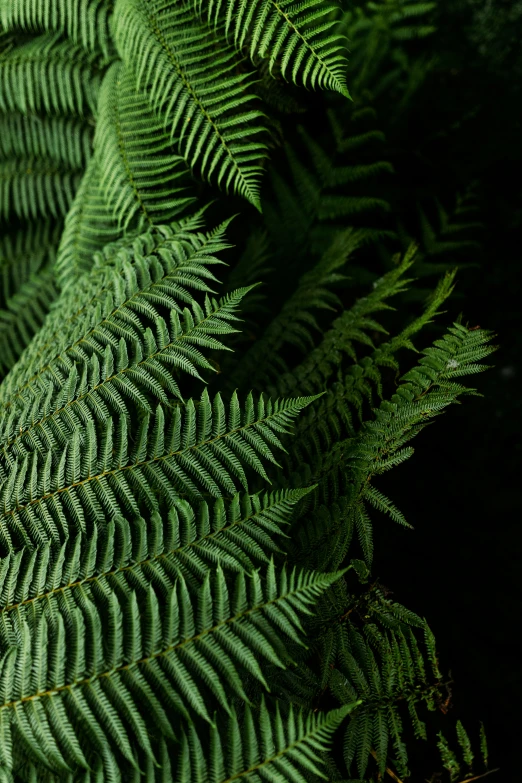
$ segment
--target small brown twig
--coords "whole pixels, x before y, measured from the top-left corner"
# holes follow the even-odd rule
[[[394,783],[403,783],[399,777],[398,777],[394,771],[387,767],[386,766],[385,770],[388,775],[396,782]],[[371,749],[371,754],[377,761],[377,755],[375,751]],[[464,782],[462,783],[466,783],[468,782]]]
[[[496,768],[487,771],[477,776],[472,777],[462,781],[459,783],[472,783],[472,781],[475,781],[483,778],[495,772],[500,771],[500,768]]]

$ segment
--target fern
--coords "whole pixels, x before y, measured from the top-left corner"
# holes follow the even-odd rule
[[[83,116],[96,111],[96,104],[103,64],[96,55],[87,53],[74,44],[61,40],[60,35],[44,35],[20,45],[6,49],[0,54],[0,110],[5,111],[19,110],[24,113],[43,111],[49,114],[69,114]]]
[[[225,710],[229,710],[223,684],[245,699],[240,672],[244,670],[264,683],[259,661],[263,659],[281,667],[285,654],[280,634],[295,635],[299,630],[299,621],[290,619],[293,605],[302,611],[336,576],[281,573],[279,580],[269,567],[265,587],[256,571],[247,582],[241,572],[230,595],[219,566],[212,581],[208,575],[200,589],[196,603],[191,599],[181,578],[167,594],[162,619],[157,595],[150,587],[141,614],[135,597],[122,604],[114,593],[99,606],[84,598],[78,608],[67,607],[37,621],[32,634],[28,623],[22,621],[18,645],[9,647],[2,660],[2,762],[11,766],[21,746],[33,759],[52,769],[69,771],[71,764],[86,768],[87,761],[81,744],[72,732],[72,722],[81,725],[84,745],[94,745],[100,754],[115,754],[132,766],[137,766],[132,746],[135,740],[147,758],[155,759],[149,732],[173,738],[172,720],[166,709],[186,719],[194,713],[211,722],[201,688],[207,689]],[[103,643],[100,633],[104,626],[107,634]],[[69,729],[56,732],[60,725]]]
[[[3,0],[0,4],[0,21],[5,30],[20,28],[29,31],[54,31],[67,34],[76,44],[80,44],[90,51],[100,49],[106,57],[111,47],[109,28],[111,5],[110,0],[32,0],[29,4],[23,0]]]
[[[115,63],[105,76],[100,93],[99,112],[96,134],[95,145],[104,154],[104,168],[101,178],[101,186],[113,217],[125,230],[138,213],[141,222],[152,225],[170,220],[191,200],[187,197],[181,198],[183,186],[177,183],[185,168],[179,164],[183,160],[171,152],[169,138],[162,131],[162,122],[155,119],[145,95],[136,92],[132,78],[120,63]]]
[[[232,189],[259,207],[259,179],[265,145],[256,138],[263,129],[259,122],[262,116],[260,111],[248,105],[253,95],[245,92],[252,80],[248,73],[233,73],[240,66],[233,50],[227,47],[218,30],[212,32],[200,25],[183,5],[171,6],[157,0],[116,2],[114,17],[116,41],[119,52],[127,67],[134,69],[137,86],[148,91],[153,108],[159,113],[171,139],[176,138],[180,153],[191,167],[197,166],[201,176],[216,182],[226,190]]]
[[[251,59],[268,58],[270,71],[278,64],[278,69],[284,79],[288,74],[294,83],[298,78],[306,86],[335,90],[346,97],[350,97],[346,86],[345,75],[346,58],[342,38],[337,34],[330,32],[335,25],[335,20],[331,18],[336,7],[321,0],[308,0],[299,4],[292,0],[255,0],[251,3],[244,0],[234,0],[226,4],[221,0],[215,3],[208,3],[203,0],[193,0],[194,9],[211,23],[217,24],[222,16],[225,23],[225,32],[239,50],[247,46]]]
[[[410,186],[404,183],[401,131],[411,117],[407,107],[432,70],[436,58],[413,42],[433,34],[434,3],[397,0],[333,5],[326,0],[115,0],[0,0],[0,369],[5,375],[0,384],[0,780],[21,783],[189,783],[230,783],[234,780],[300,783],[357,775],[368,783],[408,773],[410,736],[424,743],[432,733],[428,712],[448,709],[435,641],[427,622],[396,601],[372,573],[373,509],[410,528],[397,499],[384,494],[377,477],[412,456],[411,440],[451,404],[474,392],[458,379],[484,370],[492,333],[456,322],[431,327],[454,293],[456,252],[475,251],[471,189],[445,212],[446,197],[428,182],[416,222],[409,220]],[[440,733],[438,746],[449,777],[475,773],[477,751],[457,720],[457,753]],[[410,370],[403,354],[414,351],[417,361]],[[444,272],[438,283],[423,289],[426,279]]]

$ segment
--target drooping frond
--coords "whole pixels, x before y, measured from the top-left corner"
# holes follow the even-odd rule
[[[276,540],[284,535],[283,528],[289,524],[294,507],[310,490],[282,490],[260,495],[235,494],[230,500],[218,499],[211,505],[204,501],[194,506],[181,498],[175,498],[169,513],[162,516],[154,512],[147,521],[140,517],[130,522],[118,515],[99,534],[96,527],[90,536],[74,535],[62,544],[50,543],[9,553],[0,560],[0,637],[4,646],[16,639],[15,626],[23,617],[29,622],[43,611],[43,607],[58,607],[62,601],[78,603],[84,595],[96,601],[96,595],[114,590],[130,599],[133,591],[142,596],[150,584],[161,592],[178,577],[183,577],[190,592],[197,591],[209,569],[218,565],[229,572],[252,571],[260,564],[269,562],[268,554],[278,551]]]
[[[32,624],[21,620],[16,644],[7,648],[2,659],[0,761],[11,770],[26,755],[58,772],[87,767],[89,749],[103,757],[115,755],[122,767],[137,767],[136,750],[154,761],[154,737],[174,737],[173,724],[196,715],[210,722],[212,701],[231,713],[225,688],[245,700],[243,678],[246,673],[268,688],[262,666],[284,666],[287,658],[284,641],[287,637],[299,639],[302,635],[299,616],[307,612],[324,589],[340,576],[280,570],[277,576],[272,564],[263,575],[238,573],[233,591],[229,589],[221,568],[206,577],[195,599],[191,597],[181,577],[162,599],[151,587],[140,607],[134,593],[129,600],[119,600],[116,593],[98,595],[96,603],[84,597],[76,606],[66,604],[44,613]]]
[[[187,170],[182,157],[173,154],[170,138],[163,129],[163,122],[155,116],[146,95],[136,89],[134,78],[122,63],[114,63],[105,76],[101,88],[95,142],[99,160],[103,157],[103,165],[97,168],[101,175],[101,186],[113,217],[125,229],[137,218],[137,227],[142,229],[150,225],[166,222],[179,215],[186,204],[193,201],[186,193],[188,183],[179,180]]]
[[[282,448],[280,436],[288,433],[291,422],[314,398],[266,401],[261,396],[256,403],[250,394],[242,408],[235,393],[227,409],[218,394],[211,403],[206,389],[197,405],[191,399],[184,405],[173,406],[167,413],[159,406],[154,416],[147,414],[141,419],[134,441],[130,441],[130,421],[123,414],[115,426],[111,418],[97,431],[92,417],[88,417],[85,430],[75,429],[70,433],[67,443],[43,454],[33,451],[14,459],[9,455],[11,466],[0,487],[0,535],[4,549],[10,551],[14,546],[37,545],[51,540],[62,542],[75,530],[90,534],[95,527],[104,527],[114,515],[139,514],[140,508],[156,511],[162,506],[172,506],[180,494],[198,500],[204,493],[217,498],[237,492],[237,484],[248,490],[247,469],[267,479],[264,462],[276,463],[272,450]]]
[[[125,65],[134,71],[137,86],[148,93],[153,106],[190,167],[196,167],[202,177],[216,183],[225,190],[236,192],[259,208],[259,182],[265,145],[256,138],[263,128],[260,124],[262,113],[250,105],[254,95],[248,92],[252,77],[242,69],[241,62],[218,30],[212,31],[196,21],[193,14],[183,3],[167,4],[161,0],[117,0],[114,15],[115,40]]]
[[[91,157],[92,139],[92,127],[75,118],[27,116],[17,112],[9,112],[9,114],[0,117],[0,158],[8,159],[13,157],[25,159],[32,158],[44,158],[74,170],[83,170]]]
[[[295,710],[291,705],[288,714],[283,716],[277,702],[274,716],[269,712],[263,699],[259,709],[253,712],[247,704],[241,723],[233,710],[223,729],[218,725],[210,727],[210,741],[201,742],[200,737],[191,726],[184,735],[175,777],[177,783],[226,783],[240,779],[250,783],[263,779],[279,783],[308,783],[312,774],[317,780],[324,777],[324,752],[330,744],[332,734],[355,705],[346,706],[328,713],[307,713]]]
[[[0,217],[7,221],[17,217],[27,219],[33,219],[41,217],[51,217],[58,218],[66,215],[81,180],[81,173],[66,169],[52,161],[39,158],[30,158],[26,159],[11,159],[7,161],[0,161]]]
[[[11,235],[6,233],[0,242],[0,371],[4,372],[13,366],[26,346],[41,326],[50,305],[56,295],[52,272],[52,265],[61,226],[58,222],[53,228],[49,222],[35,222]]]
[[[324,0],[306,0],[299,2],[292,0],[235,0],[211,2],[204,0],[192,0],[194,9],[211,24],[216,25],[222,19],[225,24],[226,35],[239,50],[246,49],[254,63],[259,58],[268,58],[270,73],[276,65],[282,77],[308,87],[334,90],[349,98],[350,97],[346,83],[347,48],[345,39],[334,29],[337,24],[336,15],[337,7]]]
[[[29,0],[0,0],[0,21],[4,30],[21,29],[30,32],[44,31],[65,33],[74,43],[81,45],[90,51],[100,50],[106,57],[111,49],[109,30],[109,21],[112,4],[111,0]]]
[[[5,112],[18,111],[25,113],[43,112],[53,115],[78,115],[95,114],[98,93],[103,64],[99,62],[98,56],[87,52],[71,42],[62,40],[59,35],[44,35],[27,42],[5,50],[0,55],[0,109]]]

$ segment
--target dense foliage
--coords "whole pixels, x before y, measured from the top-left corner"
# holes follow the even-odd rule
[[[1,236],[0,407],[0,779],[8,781],[164,781],[214,783],[236,780],[285,782],[402,779],[421,774],[457,782],[488,768],[484,729],[471,742],[460,720],[441,728],[436,719],[447,712],[448,680],[427,621],[395,601],[372,573],[375,524],[410,524],[380,481],[415,453],[410,441],[448,407],[477,392],[461,380],[486,369],[493,333],[444,314],[458,275],[472,269],[479,246],[475,182],[459,194],[427,193],[425,201],[413,204],[401,175],[400,141],[409,108],[434,70],[439,10],[434,2],[403,0],[335,4],[318,0],[0,0],[0,196]],[[417,743],[440,751],[431,768],[413,769]]]

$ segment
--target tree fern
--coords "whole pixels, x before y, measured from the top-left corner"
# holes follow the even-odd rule
[[[408,105],[431,71],[435,58],[407,42],[432,35],[433,4],[399,0],[333,6],[326,0],[179,0],[0,0],[0,369],[5,376],[0,385],[0,780],[22,783],[230,783],[234,780],[309,783],[358,775],[369,783],[408,773],[410,736],[424,742],[432,733],[428,711],[447,711],[446,684],[428,623],[401,605],[372,573],[374,509],[409,527],[398,498],[383,493],[378,476],[412,456],[411,440],[451,404],[474,392],[457,380],[480,371],[493,348],[488,330],[444,322],[443,306],[451,310],[456,279],[454,254],[473,225],[467,195],[446,212],[447,195],[427,184],[418,220],[409,220],[411,186],[404,183],[401,130],[410,120]],[[452,776],[476,763],[474,747],[457,721],[458,753],[439,735],[443,765]],[[429,290],[421,285],[439,272],[446,273]],[[419,361],[408,370],[412,350]]]
[[[137,215],[147,225],[169,221],[180,212],[190,199],[184,193],[183,181],[178,182],[185,170],[180,157],[172,153],[169,137],[162,131],[162,121],[155,118],[145,94],[136,92],[133,79],[121,63],[115,63],[104,78],[100,94],[99,115],[96,133],[95,146],[104,152],[104,168],[101,178],[101,186],[114,218],[126,228]]]
[[[5,50],[0,54],[0,110],[5,111],[19,110],[25,113],[43,111],[51,115],[60,114],[69,114],[82,116],[96,111],[96,104],[103,64],[96,55],[87,53],[71,42],[61,40],[60,35],[44,35]]]
[[[200,25],[183,5],[171,6],[157,0],[134,0],[116,3],[114,18],[116,37],[119,52],[127,66],[134,69],[137,86],[149,92],[152,105],[162,119],[171,139],[176,138],[180,153],[191,167],[196,166],[203,177],[215,181],[225,189],[236,191],[258,207],[259,203],[259,179],[265,146],[257,137],[264,128],[259,124],[262,113],[249,105],[253,95],[245,92],[251,81],[249,73],[234,74],[240,63],[232,49],[227,47],[219,31],[211,31]]]
[[[101,50],[104,55],[108,54],[111,47],[108,23],[112,4],[110,0],[32,0],[28,3],[23,0],[3,0],[0,4],[0,20],[3,28],[7,30],[20,28],[29,31],[53,31],[64,33],[77,44],[81,44],[89,51]]]
[[[306,86],[334,90],[349,98],[345,77],[346,58],[342,38],[337,34],[331,32],[336,23],[332,16],[337,8],[323,0],[308,0],[299,4],[291,0],[256,0],[248,3],[244,0],[234,0],[226,4],[221,0],[209,3],[204,0],[193,0],[194,9],[211,23],[218,24],[222,16],[225,26],[225,32],[239,50],[247,47],[251,59],[268,58],[271,72],[276,64],[283,78],[289,77],[293,82],[300,81]]]

